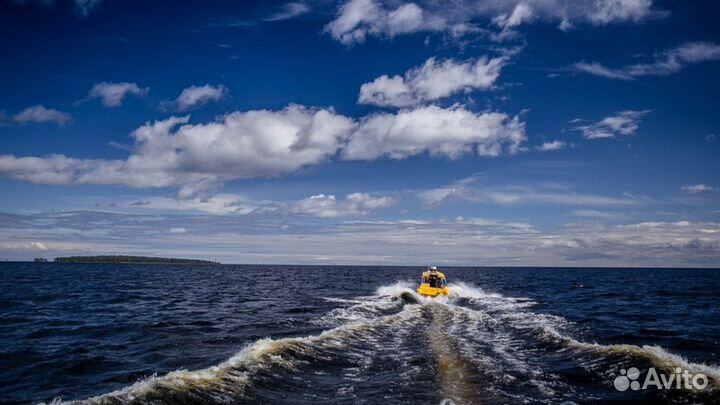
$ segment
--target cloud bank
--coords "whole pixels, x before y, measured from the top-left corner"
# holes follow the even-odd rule
[[[0,252],[4,257],[31,259],[40,251],[47,257],[98,252],[167,256],[186,256],[191,245],[194,257],[214,258],[228,263],[355,264],[379,264],[418,265],[429,262],[446,265],[553,266],[601,266],[716,267],[720,260],[720,224],[712,222],[666,221],[605,225],[596,221],[569,223],[546,230],[538,229],[528,223],[491,220],[481,218],[372,220],[329,223],[323,221],[313,224],[290,222],[279,223],[246,216],[166,215],[128,214],[91,211],[62,211],[31,214],[0,214]],[[203,238],[203,246],[197,246],[197,238]],[[174,228],[187,230],[170,232]],[[90,232],[93,238],[83,237]]]
[[[202,124],[189,124],[189,117],[173,117],[143,125],[131,134],[135,144],[126,160],[80,159],[55,154],[44,157],[0,155],[0,175],[40,184],[116,184],[139,188],[158,187],[179,187],[178,196],[185,198],[216,192],[226,180],[277,176],[295,172],[306,166],[315,165],[339,156],[349,160],[369,160],[385,157],[399,159],[426,152],[454,158],[473,153],[482,156],[497,156],[505,152],[514,153],[526,138],[524,124],[518,118],[495,112],[475,113],[458,106],[443,108],[432,106],[400,111],[395,114],[376,114],[357,121],[328,109],[291,105],[279,111],[257,110],[230,113],[213,122]]]

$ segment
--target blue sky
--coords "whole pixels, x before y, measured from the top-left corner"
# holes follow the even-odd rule
[[[719,6],[703,1],[672,2],[647,0],[567,1],[562,0],[458,1],[453,3],[368,0],[293,2],[50,0],[0,0],[0,192],[0,258],[16,260],[77,254],[117,253],[208,258],[231,263],[290,263],[720,267],[720,122],[717,99],[720,94],[720,32],[715,21]]]

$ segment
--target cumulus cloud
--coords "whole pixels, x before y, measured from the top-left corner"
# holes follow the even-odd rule
[[[567,145],[566,143],[562,141],[555,140],[550,142],[546,142],[536,147],[537,150],[542,151],[553,151],[562,149],[566,147]]]
[[[169,229],[169,233],[174,234],[183,234],[187,233],[187,229],[183,227],[174,227]]]
[[[218,101],[227,95],[228,91],[226,87],[221,85],[217,86],[207,84],[202,86],[191,86],[182,90],[179,96],[171,103],[165,105],[168,106],[173,107],[179,111],[185,111],[193,109],[211,102]]]
[[[13,121],[20,124],[31,123],[54,123],[60,126],[64,126],[71,122],[72,120],[71,116],[64,112],[58,110],[47,108],[42,105],[36,105],[27,108],[12,116]]]
[[[450,24],[443,16],[425,10],[415,3],[407,3],[394,7],[375,0],[349,0],[340,6],[335,19],[326,26],[325,30],[335,39],[346,45],[364,42],[367,36],[394,37],[398,35],[424,31],[448,31],[461,32],[470,28],[464,23]]]
[[[689,193],[697,193],[713,191],[719,190],[715,187],[710,186],[705,184],[688,184],[681,187],[681,191]]]
[[[523,24],[541,21],[558,24],[559,29],[567,30],[578,24],[587,24],[599,26],[620,22],[635,22],[664,15],[661,11],[653,10],[653,0],[466,0],[454,1],[450,8],[445,3],[428,0],[419,0],[415,2],[400,2],[389,0],[347,0],[339,6],[335,19],[326,26],[325,30],[335,39],[345,44],[363,43],[369,36],[393,38],[398,35],[420,32],[444,32],[456,37],[472,32],[485,32],[474,24],[485,19],[489,27],[494,27],[500,31],[492,34],[492,38],[498,40],[510,39],[516,35],[514,28]]]
[[[179,187],[178,196],[182,198],[211,195],[217,192],[225,181],[236,179],[278,176],[295,172],[306,166],[318,164],[338,156],[350,160],[369,160],[385,157],[398,159],[425,152],[455,158],[474,152],[481,156],[495,156],[518,151],[526,137],[523,123],[519,118],[496,112],[475,113],[458,106],[443,108],[432,106],[400,111],[395,114],[376,114],[357,121],[328,109],[291,105],[279,111],[257,110],[230,113],[212,122],[203,124],[189,124],[189,117],[171,117],[164,120],[146,123],[131,134],[134,142],[130,156],[126,160],[79,159],[56,154],[43,157],[0,155],[0,175],[41,184],[116,184],[139,188],[160,187]]]
[[[650,110],[637,111],[635,110],[627,110],[618,113],[612,116],[606,117],[597,122],[584,125],[576,125],[573,129],[581,132],[586,139],[612,138],[620,135],[627,136],[634,135],[638,129],[641,120]],[[578,123],[583,121],[575,119],[571,123]]]
[[[280,111],[257,110],[231,113],[214,122],[194,125],[188,124],[189,117],[173,117],[144,125],[132,133],[135,143],[132,154],[125,160],[77,159],[59,155],[43,157],[16,157],[12,155],[0,156],[0,174],[40,184],[120,184],[138,188],[180,186],[179,195],[186,197],[217,189],[222,182],[231,179],[281,175],[295,171],[306,165],[317,164],[336,154],[353,126],[352,120],[327,109],[315,109],[292,105]]]
[[[638,77],[647,76],[667,76],[678,72],[689,65],[709,61],[720,60],[720,45],[707,42],[690,42],[671,49],[667,50],[656,56],[654,61],[649,63],[641,63],[628,65],[618,68],[609,68],[597,62],[580,62],[573,65],[573,68],[577,71],[611,79],[628,80],[632,80]]]
[[[121,106],[124,99],[127,95],[143,96],[147,95],[150,89],[146,88],[140,88],[136,83],[122,82],[115,83],[111,82],[102,82],[94,85],[89,92],[88,97],[90,99],[99,98],[105,107],[116,107]]]
[[[496,112],[474,113],[460,106],[445,108],[434,106],[428,106],[409,110],[402,110],[393,114],[384,113],[371,115],[363,119],[356,128],[343,152],[343,158],[350,160],[369,160],[385,157],[400,159],[426,152],[431,154],[455,158],[474,152],[481,156],[497,156],[504,152],[515,153],[526,138],[524,124],[519,118]]]
[[[463,62],[458,62],[451,59],[438,61],[434,58],[430,58],[422,65],[409,70],[403,76],[397,75],[391,77],[383,75],[368,83],[361,86],[358,102],[362,104],[371,104],[380,106],[406,107],[447,97],[459,92],[477,89],[483,90],[491,87],[499,76],[501,70],[509,58],[505,56],[490,59],[485,56]]]
[[[342,200],[337,199],[334,195],[319,194],[291,203],[288,208],[289,211],[296,214],[305,214],[323,218],[332,218],[346,216],[355,216],[368,215],[377,209],[389,207],[396,203],[395,199],[388,197],[378,197],[365,193],[353,193],[348,195]]]

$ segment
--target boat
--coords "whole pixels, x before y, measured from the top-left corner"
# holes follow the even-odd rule
[[[423,272],[420,284],[416,291],[419,294],[423,296],[433,297],[443,295],[449,295],[449,290],[445,275],[434,266],[430,266],[427,271]]]

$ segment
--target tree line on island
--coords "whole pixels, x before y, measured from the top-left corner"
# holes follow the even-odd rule
[[[124,263],[147,264],[219,264],[219,262],[204,260],[192,259],[170,258],[139,256],[115,255],[99,255],[97,256],[78,256],[58,257],[54,259],[54,263]],[[35,258],[34,261],[40,263],[49,261],[46,258]]]

